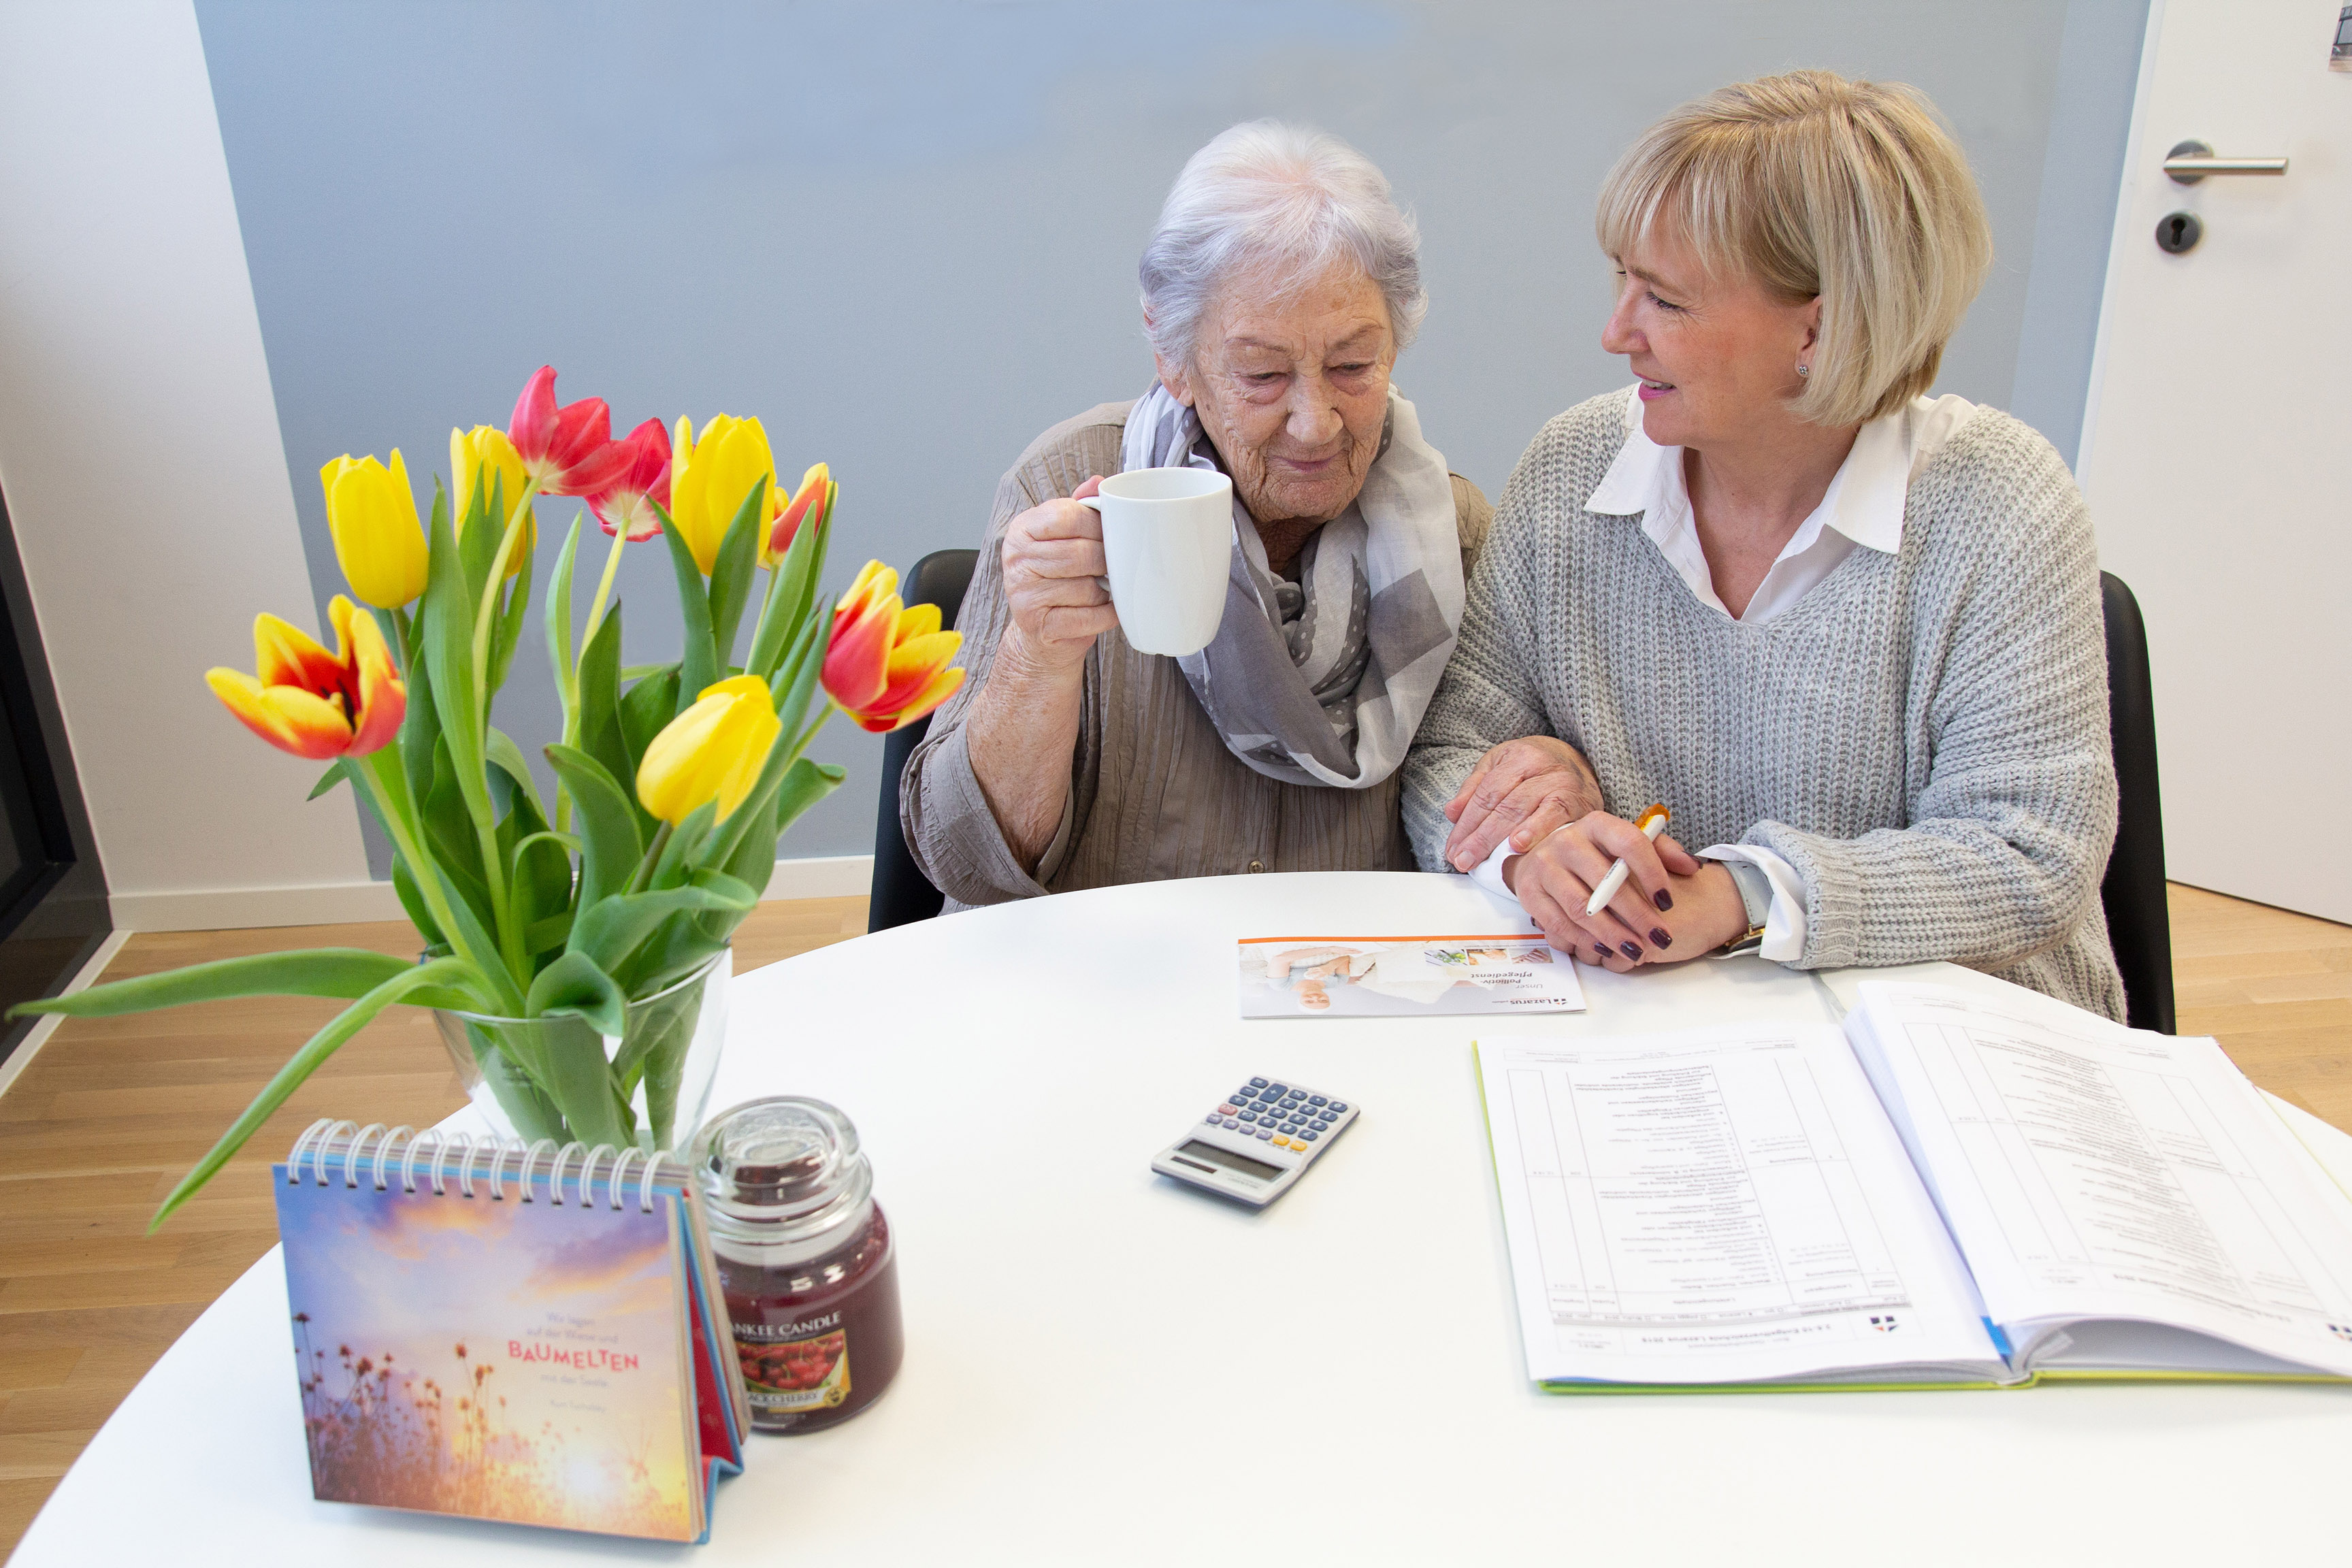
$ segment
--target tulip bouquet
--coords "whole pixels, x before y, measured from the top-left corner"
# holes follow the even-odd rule
[[[699,1009],[699,985],[767,882],[780,835],[845,776],[803,753],[835,710],[880,733],[929,713],[964,678],[935,605],[902,606],[894,571],[870,562],[829,612],[818,595],[839,488],[820,463],[785,497],[760,421],[719,415],[700,430],[650,420],[615,441],[601,398],[556,405],[552,368],[542,368],[525,387],[507,430],[452,431],[450,479],[421,521],[402,457],[335,459],[320,473],[337,557],[355,595],[331,601],[332,651],[271,615],[257,617],[255,673],[215,668],[206,679],[226,709],[269,744],[330,764],[312,796],[349,783],[394,845],[393,883],[424,944],[415,963],[364,950],[329,949],[233,959],[97,987],[18,1009],[95,1016],[260,994],[332,997],[351,1004],[302,1047],[163,1203],[158,1225],[219,1169],[310,1072],[387,1005],[404,1002],[462,1016],[477,1068],[506,1116],[523,1136],[654,1149],[676,1146],[681,1065]],[[520,745],[490,720],[525,626],[538,496],[581,497],[612,543],[585,618],[573,616],[575,559],[587,515],[576,518],[557,555],[542,626],[562,709],[562,736],[542,747],[557,785],[543,798]],[[624,668],[614,572],[626,544],[664,539],[684,616],[684,646],[676,662]]]

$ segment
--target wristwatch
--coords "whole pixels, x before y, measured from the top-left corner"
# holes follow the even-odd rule
[[[1756,952],[1761,947],[1772,899],[1772,886],[1762,869],[1746,861],[1719,861],[1731,873],[1743,904],[1748,929],[1716,951],[1714,957],[1731,957]]]

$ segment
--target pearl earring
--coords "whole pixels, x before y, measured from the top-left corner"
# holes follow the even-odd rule
[[[1801,362],[1796,366],[1796,372],[1801,377],[1809,375],[1809,366],[1805,363]]]

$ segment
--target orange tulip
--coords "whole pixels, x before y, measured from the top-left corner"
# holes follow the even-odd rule
[[[866,731],[886,733],[926,716],[943,702],[962,684],[966,671],[948,665],[961,645],[961,633],[941,630],[941,616],[936,605],[902,607],[896,572],[877,560],[865,566],[837,606],[821,678],[828,695]]]
[[[222,667],[207,671],[206,679],[216,697],[254,732],[281,750],[312,760],[370,754],[394,739],[405,712],[405,689],[376,621],[339,595],[329,607],[338,646],[333,653],[286,621],[264,613],[256,618],[257,677]]]

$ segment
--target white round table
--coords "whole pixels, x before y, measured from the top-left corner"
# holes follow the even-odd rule
[[[2343,1458],[2352,1451],[2352,1391],[2334,1387],[2054,1386],[2018,1392],[1548,1396],[1525,1377],[1470,1041],[1476,1033],[1625,1034],[1748,1017],[1835,1018],[1837,984],[1746,958],[1617,976],[1585,968],[1589,1013],[1491,1018],[1241,1020],[1236,1014],[1236,937],[1496,930],[1497,909],[1460,878],[1370,874],[1243,877],[1098,890],[933,921],[824,949],[739,978],[714,1108],[768,1092],[808,1093],[841,1105],[861,1128],[900,1247],[908,1352],[898,1384],[867,1413],[830,1433],[752,1440],[747,1474],[721,1485],[705,1563],[1391,1562],[1789,1563],[2277,1563],[2344,1558]],[[275,1251],[201,1318],[129,1397],[57,1490],[15,1563],[457,1564],[683,1557],[677,1549],[312,1501]],[[1256,1214],[1153,1176],[1147,1161],[1249,1074],[1292,1078],[1355,1100],[1364,1115],[1281,1203]],[[1996,985],[1940,965],[1909,973]]]

